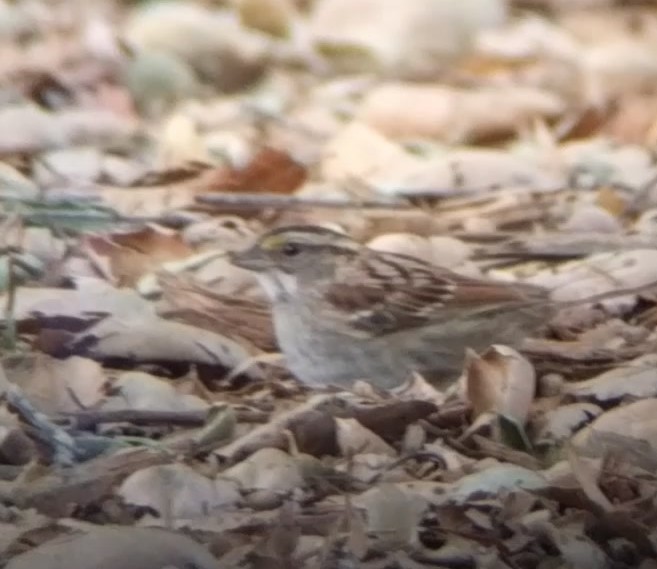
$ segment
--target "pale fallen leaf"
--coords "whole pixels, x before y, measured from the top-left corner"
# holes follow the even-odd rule
[[[384,548],[397,548],[415,543],[418,526],[422,515],[429,505],[420,495],[408,492],[394,484],[381,484],[358,497],[354,502],[356,506],[364,509],[366,515],[368,532],[376,538],[379,545]]]
[[[19,288],[16,292],[13,311],[16,322],[40,320],[45,322],[58,320],[64,322],[71,320],[77,325],[94,321],[100,317],[112,314],[120,317],[127,316],[138,318],[147,318],[153,316],[155,312],[154,307],[138,295],[135,291],[125,288],[120,289],[98,279],[78,280],[78,289],[36,288]],[[4,317],[6,309],[7,295],[0,295],[0,323]]]
[[[473,249],[470,245],[459,239],[449,236],[440,235],[442,236],[433,236],[428,239],[432,250],[432,261],[437,265],[462,272],[467,268],[468,271],[473,270],[477,272],[479,269],[474,265],[467,264],[468,259],[473,255]],[[471,272],[468,273],[472,276],[477,276]]]
[[[235,482],[220,479],[212,480],[183,464],[173,464],[145,468],[134,473],[124,480],[117,493],[127,504],[150,508],[157,512],[162,523],[169,521],[175,524],[181,521],[213,515],[225,508],[235,506],[242,500]]]
[[[84,144],[104,146],[127,146],[137,131],[136,124],[112,113],[95,109],[75,109],[53,113],[48,113],[32,105],[17,105],[3,108],[0,112],[0,154],[21,153],[32,153],[67,145]]]
[[[504,490],[522,489],[529,490],[536,490],[547,487],[548,482],[542,474],[522,467],[508,464],[497,464],[475,473],[464,476],[454,483],[445,486],[441,495],[435,497],[430,501],[437,504],[462,503],[468,500],[473,494],[478,493],[489,495],[495,495]]]
[[[386,135],[395,138],[429,137],[459,143],[493,137],[505,137],[515,132],[519,125],[527,124],[538,118],[554,118],[563,113],[565,106],[563,101],[556,95],[547,91],[524,87],[484,88],[476,90],[459,89],[432,84],[422,85],[401,83],[384,85],[372,90],[365,98],[356,115],[357,119],[375,128]],[[495,109],[494,113],[489,112],[491,108]]]
[[[532,421],[533,437],[535,445],[553,445],[566,440],[583,427],[589,423],[602,413],[602,409],[596,405],[589,403],[572,403],[574,404],[563,405],[552,410]]]
[[[218,561],[204,547],[185,535],[159,529],[107,525],[89,528],[84,533],[56,538],[14,558],[6,565],[7,569],[88,569],[92,559],[94,569],[161,569],[168,564],[177,567],[193,566],[199,569],[216,569]]]
[[[561,225],[560,229],[565,232],[582,233],[590,232],[607,233],[617,233],[621,232],[623,228],[621,222],[614,216],[602,208],[596,205],[578,205],[565,222]]]
[[[33,174],[41,185],[53,185],[64,179],[82,185],[97,181],[101,172],[101,155],[98,149],[88,146],[56,150],[46,153],[41,158],[42,162]]]
[[[301,469],[297,459],[284,451],[274,448],[264,448],[257,451],[246,459],[223,472],[222,479],[235,481],[243,491],[264,490],[277,493],[288,492],[303,486],[304,482]]]
[[[657,354],[646,354],[588,380],[566,384],[563,391],[579,400],[585,399],[601,403],[607,403],[620,400],[626,397],[646,398],[657,396]]]
[[[587,497],[603,511],[609,512],[614,510],[614,506],[604,494],[597,483],[601,467],[601,460],[592,460],[579,456],[574,446],[570,445],[568,449],[568,460],[575,478]]]
[[[35,357],[23,359],[16,367],[5,366],[9,380],[20,386],[31,403],[41,411],[50,415],[78,411],[98,405],[104,398],[104,386],[107,380],[102,368],[98,363],[90,359],[74,356],[64,359],[57,359],[38,353]]]
[[[428,382],[419,374],[414,374],[411,379],[403,384],[395,390],[396,395],[403,400],[411,401],[415,400],[429,402],[434,404],[439,407],[445,402],[446,395]]]
[[[553,172],[519,154],[484,148],[457,148],[446,153],[434,155],[421,160],[416,158],[414,162],[399,161],[371,173],[364,179],[376,188],[381,194],[395,196],[411,196],[416,195],[440,197],[449,188],[478,191],[498,187],[519,187],[528,186],[547,189],[563,184],[562,175],[557,172]],[[528,198],[524,191],[521,195],[515,196],[510,193],[501,194],[496,198],[499,203],[491,202],[490,207],[507,208],[515,201]],[[454,211],[446,213],[468,220],[474,215],[466,209],[460,208]],[[487,219],[486,209],[480,206],[475,210],[477,215]],[[495,218],[491,218],[487,222],[495,224]]]
[[[322,176],[326,181],[339,182],[345,180],[354,179],[374,185],[384,180],[392,180],[391,184],[395,183],[400,176],[398,172],[415,171],[422,167],[423,161],[413,156],[396,143],[388,139],[371,127],[355,120],[336,133],[334,137],[325,144],[320,168]]]
[[[159,144],[159,166],[164,169],[183,165],[188,162],[206,162],[209,158],[206,148],[194,122],[188,117],[182,114],[175,114],[164,124],[161,134],[158,138]]]
[[[69,339],[63,347],[64,351],[79,353],[98,360],[115,360],[136,362],[183,363],[188,364],[195,363],[232,369],[249,359],[251,355],[245,347],[223,335],[184,324],[154,317],[146,318],[126,318],[108,318]],[[258,368],[250,367],[248,374],[254,377],[259,375]]]
[[[615,432],[620,433],[629,438],[648,441],[654,447],[654,442],[657,438],[657,398],[648,398],[611,409],[600,415],[589,425],[583,429],[573,437],[572,442],[576,448],[588,446],[590,438],[595,436],[595,432]]]
[[[209,405],[197,396],[180,393],[173,385],[162,379],[140,371],[129,371],[123,373],[110,383],[111,389],[115,394],[106,398],[101,407],[106,410],[134,409],[141,410],[170,411],[180,411],[205,410]]]
[[[643,286],[657,281],[657,250],[649,249],[637,249],[628,251],[595,254],[586,259],[563,264],[555,269],[551,268],[526,279],[526,282],[543,286],[552,291],[553,300],[564,301],[582,300],[593,295],[613,290]],[[635,295],[629,295],[600,301],[604,306],[613,307],[634,305]]]
[[[433,253],[431,244],[428,239],[418,235],[409,233],[388,233],[376,237],[366,244],[369,248],[380,251],[411,256],[422,259],[429,263],[433,262]]]

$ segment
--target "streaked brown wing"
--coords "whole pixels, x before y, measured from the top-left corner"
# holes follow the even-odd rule
[[[529,286],[512,287],[506,284],[469,278],[411,257],[377,252],[366,249],[339,270],[335,280],[325,291],[327,301],[331,303],[339,313],[344,314],[350,325],[356,329],[374,335],[382,335],[410,328],[420,327],[450,317],[457,311],[479,312],[497,308],[504,304],[524,303],[542,298],[542,290]]]

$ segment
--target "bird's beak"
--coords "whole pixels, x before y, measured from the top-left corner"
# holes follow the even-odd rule
[[[230,253],[229,258],[232,264],[245,269],[258,272],[270,268],[271,264],[270,260],[265,256],[260,248],[256,246],[253,246],[242,251]]]

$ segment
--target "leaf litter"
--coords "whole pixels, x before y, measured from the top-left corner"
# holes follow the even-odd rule
[[[316,567],[649,568],[657,557],[655,523],[657,290],[656,286],[657,168],[654,161],[657,22],[650,3],[471,0],[466,1],[272,0],[126,3],[109,0],[78,9],[68,2],[13,2],[0,5],[0,383],[3,396],[0,417],[0,563],[9,568]],[[565,309],[519,352],[501,344],[468,356],[460,380],[443,393],[417,375],[392,392],[378,389],[376,378],[362,378],[349,390],[314,390],[292,378],[280,356],[266,300],[252,275],[230,265],[227,254],[246,246],[264,229],[288,223],[317,223],[343,230],[375,249],[417,256],[469,276],[535,283],[551,288],[554,300],[575,301],[612,290],[626,293]]]

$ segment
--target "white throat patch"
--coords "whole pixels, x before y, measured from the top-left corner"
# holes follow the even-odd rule
[[[284,300],[297,293],[298,285],[297,276],[276,270],[269,273],[259,273],[256,275],[260,284],[269,298],[273,301],[279,301]]]

